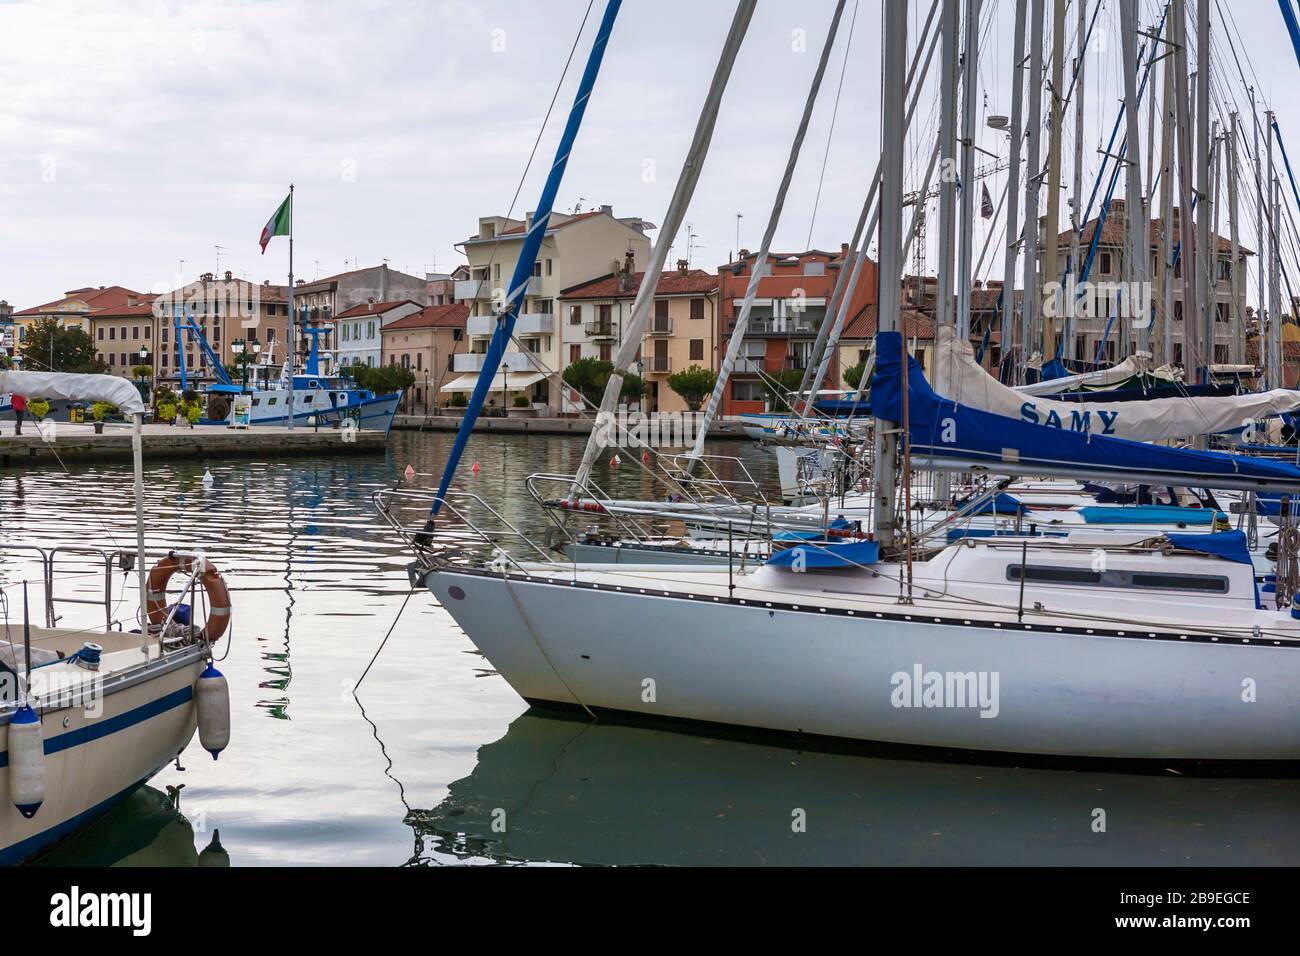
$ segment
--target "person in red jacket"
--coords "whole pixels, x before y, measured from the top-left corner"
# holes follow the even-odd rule
[[[27,403],[25,396],[15,393],[11,395],[11,405],[16,421],[15,435],[21,435],[21,429],[24,416],[26,411]]]

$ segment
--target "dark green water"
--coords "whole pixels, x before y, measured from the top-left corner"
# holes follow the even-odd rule
[[[1300,861],[1300,780],[1208,779],[1018,769],[801,752],[777,745],[582,722],[531,713],[428,594],[408,594],[402,551],[370,504],[370,495],[414,466],[417,486],[433,486],[451,436],[394,433],[387,456],[311,460],[168,463],[148,469],[150,547],[204,548],[232,585],[235,617],[224,670],[232,686],[232,745],[215,763],[194,742],[175,767],[46,858],[53,863],[188,865],[519,863],[715,864],[1294,864]],[[58,472],[0,471],[0,580],[10,595],[25,566],[4,546],[78,541],[104,547],[133,544],[129,468],[96,464]],[[573,471],[582,452],[580,439],[484,435],[472,442],[462,482],[532,531],[546,527],[523,488],[529,473]],[[655,491],[627,462],[614,473],[603,461],[595,478],[613,494],[649,494]],[[771,469],[760,451],[732,443],[713,450],[742,456],[753,473],[770,482]],[[133,582],[118,576],[121,618],[134,617]],[[96,609],[67,604],[65,623],[94,623]],[[354,699],[355,683],[391,626],[389,642]],[[68,593],[93,593],[103,580],[92,575],[73,582]],[[1093,831],[1098,808],[1105,811],[1106,832]]]

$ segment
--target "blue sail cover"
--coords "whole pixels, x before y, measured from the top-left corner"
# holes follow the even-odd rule
[[[847,543],[810,546],[800,545],[776,552],[765,564],[772,566],[791,568],[798,567],[808,571],[843,569],[873,565],[879,561],[879,544],[873,540]]]
[[[1287,463],[1205,451],[1172,448],[1123,439],[1052,428],[975,409],[937,395],[928,384],[918,363],[908,356],[908,433],[913,463],[954,470],[981,467],[996,474],[1044,475],[1051,474],[1188,486],[1300,492],[1300,468]],[[878,419],[901,423],[903,419],[902,337],[896,332],[878,332],[876,338],[877,365],[872,387],[872,407]]]

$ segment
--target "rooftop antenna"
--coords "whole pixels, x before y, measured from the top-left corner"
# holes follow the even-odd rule
[[[224,246],[218,244],[214,244],[214,248],[216,252],[216,264],[215,275],[220,275],[220,257],[223,250]]]
[[[314,260],[315,265],[316,269],[315,275],[315,279],[318,280],[319,278],[320,265],[319,260]]]
[[[739,237],[741,222],[744,215],[740,212],[735,213],[736,229],[735,248],[737,257],[739,257],[739,250],[740,248]]]
[[[581,213],[583,204],[585,201],[585,197],[579,197],[575,204],[573,214],[576,215]]]

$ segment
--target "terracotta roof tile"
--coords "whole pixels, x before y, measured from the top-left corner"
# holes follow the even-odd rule
[[[359,317],[369,315],[378,315],[406,304],[420,305],[409,299],[382,302],[366,303],[348,309],[334,316],[335,320]]]
[[[451,305],[429,306],[418,312],[401,318],[382,327],[382,334],[405,329],[434,328],[466,328],[469,311],[468,307],[462,304],[449,304]]]
[[[661,274],[656,290],[656,295],[700,295],[715,292],[719,286],[718,275],[694,268],[683,274],[675,270]],[[634,274],[630,290],[620,290],[620,275],[613,273],[561,291],[560,299],[577,299],[635,298],[644,277],[644,271]]]

